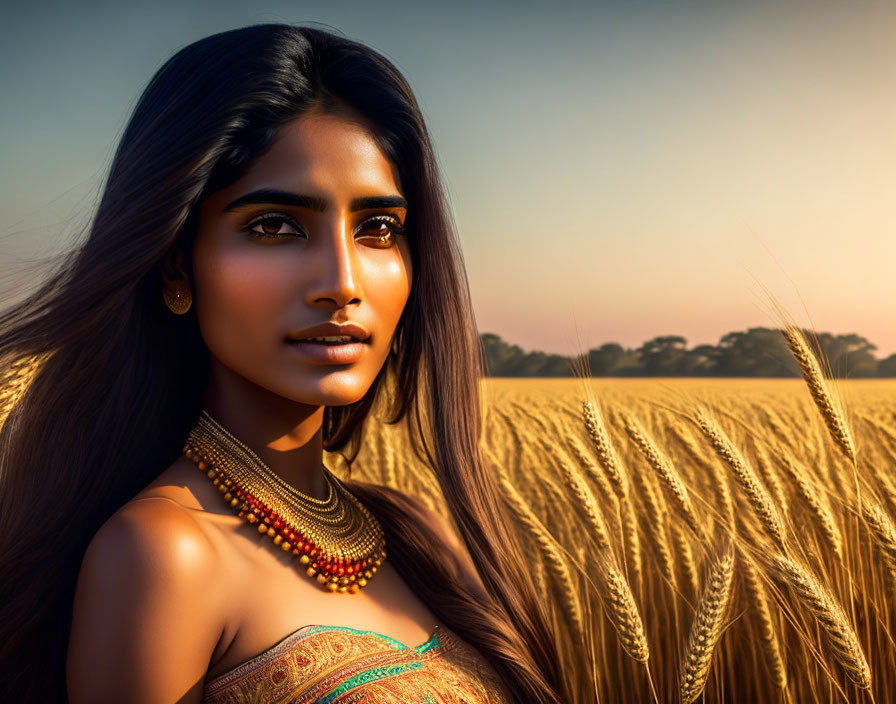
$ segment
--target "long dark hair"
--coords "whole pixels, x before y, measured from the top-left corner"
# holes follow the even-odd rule
[[[394,567],[438,617],[487,657],[519,703],[565,701],[557,645],[496,483],[479,455],[481,347],[473,316],[465,272],[427,129],[408,83],[392,63],[369,47],[317,28],[264,23],[224,32],[188,45],[163,64],[146,87],[120,140],[87,238],[57,263],[38,290],[0,315],[0,372],[7,401],[0,437],[0,698],[4,701],[65,701],[65,660],[74,588],[83,552],[100,525],[179,456],[187,434],[199,416],[208,379],[208,351],[200,336],[194,311],[179,317],[166,310],[161,293],[162,264],[172,252],[183,251],[189,264],[199,202],[208,194],[231,183],[268,147],[280,127],[315,106],[334,111],[347,104],[371,122],[374,138],[397,168],[409,203],[407,223],[415,277],[390,356],[365,398],[353,404],[325,409],[324,448],[343,453],[349,463],[356,456],[364,422],[385,379],[395,379],[392,418],[415,424],[420,456],[435,470],[450,511],[479,575],[472,580],[456,560],[445,561],[441,538],[423,522],[419,504],[396,490],[355,481],[349,484],[384,522]]]

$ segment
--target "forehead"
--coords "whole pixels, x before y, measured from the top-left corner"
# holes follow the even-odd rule
[[[247,171],[235,185],[240,190],[261,187],[280,187],[293,190],[299,187],[324,194],[349,193],[353,196],[387,193],[391,194],[400,193],[398,171],[380,149],[369,129],[359,122],[343,117],[313,111],[281,127],[269,150],[251,163]]]

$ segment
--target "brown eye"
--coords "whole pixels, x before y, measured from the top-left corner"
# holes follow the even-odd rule
[[[290,237],[307,237],[301,229],[294,221],[282,215],[271,214],[267,214],[250,222],[247,226],[245,231],[250,235],[250,238],[257,240],[267,240],[282,239]]]
[[[396,235],[404,234],[403,226],[396,218],[383,216],[369,219],[357,229],[363,239],[367,239],[372,241],[374,247],[381,248],[387,248],[395,245]]]

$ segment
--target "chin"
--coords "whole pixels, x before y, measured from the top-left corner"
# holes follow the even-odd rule
[[[295,387],[286,395],[294,401],[310,405],[329,406],[342,406],[352,404],[362,399],[369,390],[373,380],[368,380],[364,383],[349,372],[330,374],[327,378],[314,381],[310,380]]]

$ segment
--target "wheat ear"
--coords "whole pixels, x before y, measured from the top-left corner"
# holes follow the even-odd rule
[[[791,587],[801,603],[812,613],[831,647],[832,652],[847,674],[858,686],[867,689],[871,686],[870,669],[857,637],[841,607],[829,590],[820,583],[808,568],[781,554],[773,556],[774,568],[772,574]]]
[[[702,536],[702,529],[696,515],[688,493],[678,473],[670,461],[661,451],[653,440],[639,423],[632,417],[627,414],[623,413],[621,415],[626,433],[640,451],[658,476],[668,492],[675,506],[695,535]]]
[[[797,362],[810,391],[812,397],[822,416],[832,438],[837,446],[854,466],[856,462],[856,452],[854,442],[846,421],[845,416],[837,398],[829,389],[818,361],[806,341],[801,331],[793,325],[787,325],[782,331],[792,355]]]
[[[677,579],[675,573],[673,556],[666,536],[664,514],[662,505],[653,488],[648,474],[641,472],[635,472],[635,482],[642,499],[645,510],[642,513],[642,518],[647,527],[646,535],[652,539],[663,575],[673,587],[677,587]]]
[[[576,462],[584,474],[596,484],[605,503],[609,504],[614,512],[619,504],[619,499],[612,487],[605,473],[598,468],[584,444],[576,436],[566,435],[566,441]]]
[[[21,399],[43,362],[48,358],[50,354],[20,357],[0,370],[0,427],[12,409]]]
[[[675,544],[677,553],[680,559],[684,574],[687,579],[687,583],[691,586],[692,592],[696,596],[699,592],[699,576],[696,562],[691,544],[691,539],[689,535],[682,525],[678,522],[672,522],[673,537]]]
[[[746,587],[754,609],[758,617],[760,632],[765,660],[773,681],[778,688],[784,690],[787,685],[787,674],[777,628],[772,616],[765,588],[754,565],[750,559],[742,555],[741,561],[746,579]]]
[[[582,476],[563,454],[558,446],[544,438],[540,436],[539,441],[542,446],[550,455],[554,463],[559,466],[565,483],[585,517],[588,526],[597,545],[600,550],[611,550],[611,543],[609,533],[603,516],[592,492]]]
[[[709,477],[715,487],[718,499],[721,505],[721,511],[728,531],[733,532],[735,524],[734,509],[729,483],[726,473],[720,471],[717,462],[710,462],[703,458],[695,440],[689,431],[682,425],[673,424],[668,427],[673,436],[705,476]]]
[[[689,704],[699,697],[705,686],[714,650],[723,630],[725,616],[730,599],[735,560],[733,545],[729,543],[725,553],[712,564],[697,609],[694,621],[691,628],[683,661],[680,678],[680,691],[682,703]]]
[[[787,513],[789,504],[785,490],[780,478],[773,466],[766,450],[758,441],[754,441],[752,446],[754,453],[757,468],[762,479],[770,491],[781,510],[785,514]]]
[[[768,493],[744,458],[718,426],[701,410],[697,414],[696,423],[713,446],[720,457],[729,467],[735,476],[749,503],[765,529],[767,534],[771,536],[779,547],[784,547],[784,527],[780,517]]]
[[[585,629],[581,606],[567,562],[563,557],[557,544],[503,472],[499,470],[499,485],[510,509],[521,523],[526,527],[544,557],[547,569],[558,585],[564,603],[566,615],[579,642],[585,642]]]
[[[637,521],[632,503],[627,500],[620,503],[622,529],[624,540],[624,552],[626,568],[629,570],[630,578],[639,589],[643,579],[643,567],[640,540]]]
[[[590,442],[599,462],[608,476],[619,498],[623,499],[628,493],[628,484],[626,476],[615,450],[610,440],[600,411],[595,403],[585,399],[582,403],[583,420]]]
[[[803,499],[810,509],[820,527],[829,545],[842,564],[844,558],[842,535],[835,521],[827,502],[808,481],[803,471],[799,469],[789,452],[782,448],[773,452],[796,486]]]
[[[896,583],[896,530],[886,512],[877,505],[870,502],[862,502],[862,515],[871,530],[873,538],[883,554],[885,565],[891,577]]]
[[[638,609],[629,584],[611,557],[605,554],[598,557],[598,567],[602,575],[602,590],[610,619],[618,634],[622,647],[630,657],[639,662],[646,663],[649,656],[649,649],[640,613]]]

